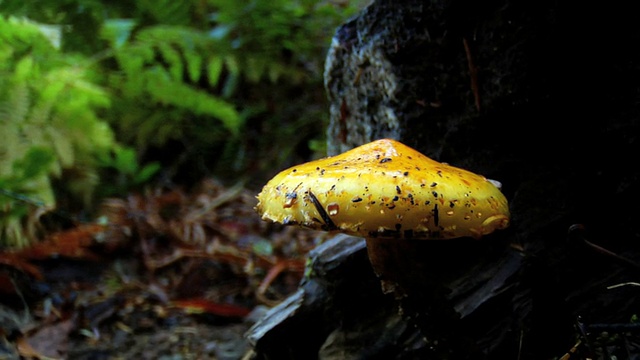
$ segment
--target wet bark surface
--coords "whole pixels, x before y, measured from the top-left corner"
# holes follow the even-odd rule
[[[362,240],[346,243],[334,240],[313,251],[311,270],[294,299],[276,309],[249,333],[259,358],[277,358],[284,353],[307,358],[506,358],[537,359],[563,356],[576,345],[574,356],[639,358],[640,342],[633,318],[640,312],[640,289],[637,285],[640,250],[637,227],[640,172],[637,168],[640,54],[633,46],[640,38],[631,9],[546,2],[532,4],[507,1],[376,1],[337,30],[328,60],[325,78],[331,105],[331,121],[328,131],[329,150],[333,155],[378,138],[395,138],[431,157],[501,181],[512,211],[511,228],[478,240],[462,239],[446,242],[410,241],[400,246],[410,250],[399,257],[416,271],[403,266],[409,294],[384,294],[367,258]]]

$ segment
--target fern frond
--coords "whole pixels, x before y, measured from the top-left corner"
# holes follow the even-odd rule
[[[184,52],[184,59],[186,63],[186,67],[189,81],[192,83],[197,83],[201,77],[203,73],[203,65],[205,57],[193,51],[188,50]]]
[[[143,0],[143,1],[138,2],[138,6],[148,13],[159,23],[177,25],[184,25],[190,22],[192,13],[195,12],[194,5],[195,7],[196,2],[188,0],[160,0],[148,1]]]
[[[222,57],[213,55],[214,56],[210,56],[207,62],[207,79],[208,83],[212,86],[217,86],[223,69],[224,64],[224,60]]]
[[[240,116],[232,105],[203,91],[187,85],[183,83],[172,82],[164,70],[157,67],[149,78],[147,90],[151,96],[162,104],[175,106],[188,109],[196,115],[207,115],[216,118],[221,121],[224,127],[230,131],[233,135],[237,135],[241,126]]]
[[[164,25],[150,27],[140,30],[130,42],[117,51],[115,57],[122,72],[111,77],[111,81],[123,89],[117,108],[123,111],[117,116],[121,134],[135,131],[138,145],[143,149],[152,143],[162,146],[162,142],[189,136],[185,126],[189,118],[204,118],[214,122],[229,135],[235,136],[239,134],[242,122],[235,106],[200,85],[203,79],[209,82],[209,86],[216,86],[226,65],[224,57],[211,39],[206,33],[185,27]]]
[[[27,83],[26,81],[14,81],[9,85],[8,92],[7,101],[3,107],[11,110],[5,110],[6,116],[5,121],[14,124],[18,124],[26,118],[30,108],[31,98]]]
[[[29,110],[30,102],[30,94],[26,83],[19,83],[12,86],[8,86],[6,89],[5,101],[0,96],[0,108],[3,112],[0,116],[0,132],[3,137],[3,141],[0,141],[0,155],[2,155],[0,163],[0,176],[9,174],[12,169],[12,165],[14,161],[24,154],[26,146],[21,129],[21,125],[26,117]]]
[[[179,51],[177,49],[173,48],[171,44],[164,43],[157,44],[161,56],[162,56],[163,61],[167,64],[168,72],[171,76],[173,81],[182,82],[183,76],[183,67],[182,58]]]
[[[62,56],[34,25],[5,19],[0,16],[0,70],[4,75],[0,82],[0,129],[4,138],[0,144],[0,183],[4,191],[40,201],[49,209],[56,205],[50,178],[62,176],[65,169],[72,173],[95,173],[97,153],[109,151],[115,144],[113,135],[107,123],[98,115],[98,111],[110,106],[110,96],[90,80],[85,59],[77,56]],[[15,197],[4,196],[0,216],[5,221],[0,223],[1,243],[19,243],[23,240],[34,237],[29,232],[36,227],[37,216],[32,216],[36,209]],[[74,181],[66,178],[67,189],[84,198],[96,184],[90,176]]]

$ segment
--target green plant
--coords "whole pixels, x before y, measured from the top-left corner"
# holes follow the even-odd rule
[[[224,169],[237,168],[237,173],[245,173],[250,170],[253,178],[260,177],[293,163],[308,160],[315,150],[309,147],[313,142],[323,141],[325,127],[328,119],[323,81],[323,65],[326,51],[336,27],[347,17],[355,12],[357,5],[339,7],[331,2],[306,0],[288,1],[284,0],[268,1],[245,0],[241,1],[211,0],[215,10],[211,13],[212,25],[210,33],[212,37],[229,45],[240,75],[238,90],[232,97],[238,102],[246,104],[248,115],[244,125],[245,136],[227,143],[224,151],[219,159]]]
[[[37,147],[31,147],[22,159],[15,159],[10,173],[0,174],[0,238],[5,245],[21,247],[37,236],[38,216],[52,208],[54,198],[47,174],[47,170],[54,160],[54,156],[49,149]]]
[[[203,32],[179,26],[162,25],[143,28],[128,41],[122,42],[124,35],[122,31],[113,31],[114,25],[108,20],[101,34],[111,43],[117,67],[107,75],[108,86],[113,89],[116,103],[112,115],[124,141],[135,144],[138,149],[144,149],[151,145],[161,146],[174,139],[182,139],[208,128],[202,123],[213,122],[218,129],[209,133],[211,141],[221,141],[230,136],[237,136],[242,126],[242,118],[233,105],[214,93],[210,89],[218,85],[222,68],[228,62],[224,55],[215,51],[215,45]]]
[[[153,160],[164,159],[164,165],[179,167],[185,158],[192,160],[181,167],[202,168],[202,172],[226,173],[229,168],[237,175],[282,164],[311,140],[323,138],[326,111],[318,111],[325,104],[322,77],[324,56],[336,26],[355,11],[359,4],[338,6],[330,1],[302,0],[208,0],[152,1],[44,0],[39,3],[11,0],[0,3],[0,10],[31,18],[44,23],[66,24],[60,47],[64,50],[99,56],[101,82],[111,91],[113,109],[107,114],[119,140],[136,148],[137,153]],[[166,149],[177,145],[187,156],[166,157]],[[270,155],[257,164],[253,159],[255,154]],[[274,143],[281,151],[273,152]]]
[[[142,186],[150,181],[152,177],[158,173],[161,169],[160,163],[156,162],[152,162],[141,166],[138,161],[136,152],[133,148],[118,146],[113,149],[112,153],[105,157],[103,156],[99,158],[99,163],[102,168],[115,170],[115,180],[101,185],[101,192],[103,196],[117,196],[131,190]]]
[[[0,210],[2,238],[4,244],[19,246],[29,243],[32,232],[20,233],[17,224],[38,219],[28,216],[31,205],[20,197],[31,198],[43,208],[51,209],[55,206],[51,179],[63,177],[68,170],[75,174],[72,184],[77,186],[70,191],[87,203],[90,198],[97,179],[95,159],[96,155],[108,152],[114,145],[114,139],[110,127],[97,115],[100,110],[108,107],[110,103],[107,93],[91,81],[86,62],[82,57],[62,56],[35,24],[0,16],[0,94],[0,133],[4,134],[0,145],[0,187],[3,191]],[[25,229],[34,228],[33,223],[23,224]]]
[[[0,216],[24,227],[36,214],[61,202],[68,204],[67,194],[78,197],[86,204],[96,195],[116,195],[145,185],[162,169],[163,176],[172,180],[194,182],[208,174],[232,180],[249,177],[260,183],[259,175],[312,156],[308,145],[322,141],[327,117],[322,79],[324,55],[336,26],[355,11],[355,6],[337,6],[328,1],[296,0],[291,1],[227,0],[61,0],[24,1],[6,0],[0,3],[0,29],[0,130],[10,139],[0,145]],[[17,164],[39,168],[27,177],[15,173]],[[21,243],[33,235],[11,231],[10,242]],[[43,24],[47,24],[55,40],[46,39]],[[38,21],[37,25],[17,18]]]
[[[330,2],[313,0],[282,0],[266,1],[246,0],[242,1],[212,0],[215,9],[211,16],[214,25],[210,34],[215,38],[224,40],[230,44],[235,51],[243,73],[249,81],[255,83],[266,77],[271,83],[283,78],[290,83],[297,83],[321,80],[322,66],[324,55],[336,26],[344,19],[355,11],[355,6],[343,9],[337,7]]]

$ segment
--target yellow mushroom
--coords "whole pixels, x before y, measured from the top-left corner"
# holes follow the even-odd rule
[[[398,141],[383,139],[358,147],[339,155],[310,162],[284,170],[267,183],[259,195],[256,209],[263,219],[286,224],[297,224],[314,229],[337,230],[348,234],[370,238],[448,239],[467,236],[477,238],[508,226],[509,220],[508,201],[494,183],[484,177],[462,169],[435,161]]]

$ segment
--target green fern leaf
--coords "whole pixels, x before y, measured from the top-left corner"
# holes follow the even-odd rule
[[[218,56],[213,56],[208,60],[207,67],[207,79],[210,86],[217,86],[223,69],[223,59]]]
[[[159,43],[157,45],[162,56],[164,61],[168,64],[169,68],[168,71],[174,81],[182,81],[183,70],[183,66],[181,57],[180,53],[169,44],[167,43]]]
[[[45,129],[47,136],[48,140],[52,145],[55,152],[61,168],[68,168],[72,166],[75,162],[75,156],[74,147],[72,142],[72,138],[67,136],[59,129],[55,127],[49,127]],[[54,175],[60,175],[59,173]]]
[[[130,37],[132,31],[137,24],[136,20],[130,19],[123,19],[108,19],[103,25],[100,31],[100,35],[102,39],[107,40],[111,44],[111,48],[117,50],[121,49],[126,44]]]
[[[157,67],[149,79],[147,91],[162,104],[176,106],[188,109],[197,115],[208,115],[218,119],[233,135],[238,135],[241,125],[241,120],[239,114],[231,104],[221,99],[212,96],[204,91],[193,88],[183,83],[178,83],[172,82],[164,69]]]
[[[204,59],[202,55],[197,53],[193,51],[188,50],[184,52],[185,59],[187,66],[187,71],[189,79],[192,83],[197,83],[201,77],[203,66]]]
[[[152,1],[148,0],[142,0],[138,2],[138,6],[143,10],[151,14],[158,23],[178,25],[188,24],[190,22],[193,2],[188,0],[156,0]]]

